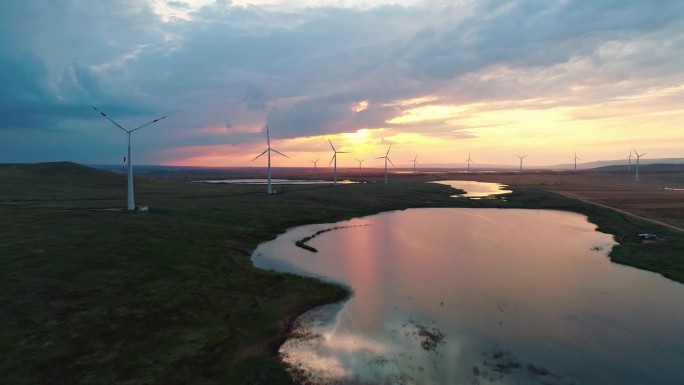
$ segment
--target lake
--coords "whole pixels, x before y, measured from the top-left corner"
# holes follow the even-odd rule
[[[607,256],[614,243],[612,236],[601,233],[580,214],[544,210],[439,208],[391,212],[337,223],[297,227],[258,247],[251,258],[257,267],[320,277],[348,285],[354,293],[347,302],[318,308],[300,317],[293,337],[279,349],[283,360],[295,377],[316,383],[377,384],[684,384],[684,286],[649,272],[611,263]],[[312,252],[295,246],[295,241],[319,233],[305,244],[319,252]]]

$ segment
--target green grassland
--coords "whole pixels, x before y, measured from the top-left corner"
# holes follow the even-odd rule
[[[416,207],[516,207],[567,210],[583,213],[622,243],[611,254],[615,261],[662,273],[668,277],[684,283],[684,238],[681,233],[652,225],[622,214],[555,195],[535,186],[517,190],[505,200],[470,200],[450,198],[454,191],[448,186],[426,183],[363,184],[334,186],[285,186],[275,195],[265,195],[263,186],[215,185],[136,178],[136,204],[150,206],[150,213],[131,213],[117,209],[125,207],[125,180],[122,175],[69,163],[0,166],[0,384],[286,384],[292,381],[273,358],[293,318],[310,308],[346,298],[348,290],[312,279],[255,269],[249,258],[254,247],[296,225],[333,222],[374,213]],[[636,234],[646,228],[662,236],[656,243],[642,243]]]

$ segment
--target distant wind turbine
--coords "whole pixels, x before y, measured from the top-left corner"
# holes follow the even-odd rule
[[[130,130],[128,130],[113,120],[103,112],[99,110],[95,107],[91,107],[96,111],[100,113],[103,117],[107,119],[127,134],[128,154],[127,158],[124,159],[127,160],[128,175],[127,186],[127,210],[135,210],[134,194],[133,175],[133,170],[131,156],[131,133],[166,118],[166,116],[164,116]]]
[[[391,145],[390,145],[387,151],[385,156],[376,158],[377,159],[385,159],[384,166],[385,167],[384,182],[386,184],[388,183],[387,164],[388,162],[394,166],[393,162],[391,160],[388,155],[390,151],[391,147]]]
[[[632,153],[633,150],[631,148],[630,151],[628,158],[628,172],[631,172],[631,159],[633,158]]]
[[[316,177],[316,171],[317,163],[320,159],[320,158],[315,161],[309,160],[314,166],[313,175],[313,179],[317,178]]]
[[[527,157],[525,156],[527,155],[522,155],[524,156],[517,155],[520,159],[520,166],[519,171],[522,172],[522,168],[523,158]]]
[[[577,160],[581,160],[581,159],[577,157],[577,153],[575,151],[575,155],[573,161],[574,159],[574,172],[578,171],[577,170]]]
[[[272,188],[271,179],[271,152],[274,152],[284,157],[289,158],[289,157],[276,150],[270,146],[270,135],[268,125],[266,126],[267,136],[267,149],[257,156],[251,161],[253,161],[257,159],[263,155],[267,153],[268,165],[267,177],[268,181],[267,186],[267,194],[273,194]]]
[[[413,172],[415,175],[416,171],[417,159],[417,155],[416,155],[413,160],[409,161],[413,163]]]
[[[334,162],[334,185],[337,185],[336,162],[337,158],[337,154],[344,153],[349,153],[345,151],[337,151],[330,140],[328,140],[334,152],[334,154],[329,164],[329,165]]]
[[[469,175],[470,171],[470,165],[473,161],[471,159],[471,155],[469,152],[469,156],[467,160],[464,161],[467,163],[467,172]]]
[[[635,150],[633,150],[635,155],[636,155],[636,176],[635,180],[638,181],[639,181],[639,165],[640,157],[644,156],[647,153],[640,154]]]
[[[366,159],[360,160],[356,158],[356,159],[359,164],[359,178],[361,178],[361,174],[362,164]]]

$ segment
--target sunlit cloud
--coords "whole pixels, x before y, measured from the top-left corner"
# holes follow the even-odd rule
[[[360,112],[365,110],[368,109],[368,100],[364,100],[362,101],[361,101],[352,106],[352,111],[356,112]]]
[[[413,107],[427,103],[435,101],[440,98],[436,96],[425,96],[421,97],[408,99],[394,101],[385,104],[385,106],[392,107],[406,107],[413,106]]]
[[[393,124],[404,124],[428,121],[453,119],[463,112],[467,111],[473,107],[467,106],[443,105],[426,105],[420,107],[412,108],[404,111],[402,115],[391,119],[386,123]]]

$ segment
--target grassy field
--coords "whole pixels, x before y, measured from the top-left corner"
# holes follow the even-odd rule
[[[136,180],[136,203],[152,208],[149,214],[125,212],[125,179],[121,175],[68,163],[25,165],[0,165],[0,306],[0,384],[290,384],[290,378],[273,358],[293,318],[311,307],[347,297],[347,290],[311,279],[258,270],[252,267],[249,257],[257,245],[296,225],[331,222],[384,211],[418,207],[517,207],[568,210],[585,214],[604,231],[614,234],[621,245],[613,249],[613,260],[658,272],[684,283],[684,234],[644,223],[632,217],[566,198],[532,185],[519,188],[505,200],[470,201],[448,197],[455,192],[444,185],[412,182],[331,186],[281,186],[279,195],[264,195],[264,186],[210,185],[140,178]],[[662,237],[656,242],[643,244],[636,234],[646,226]]]

